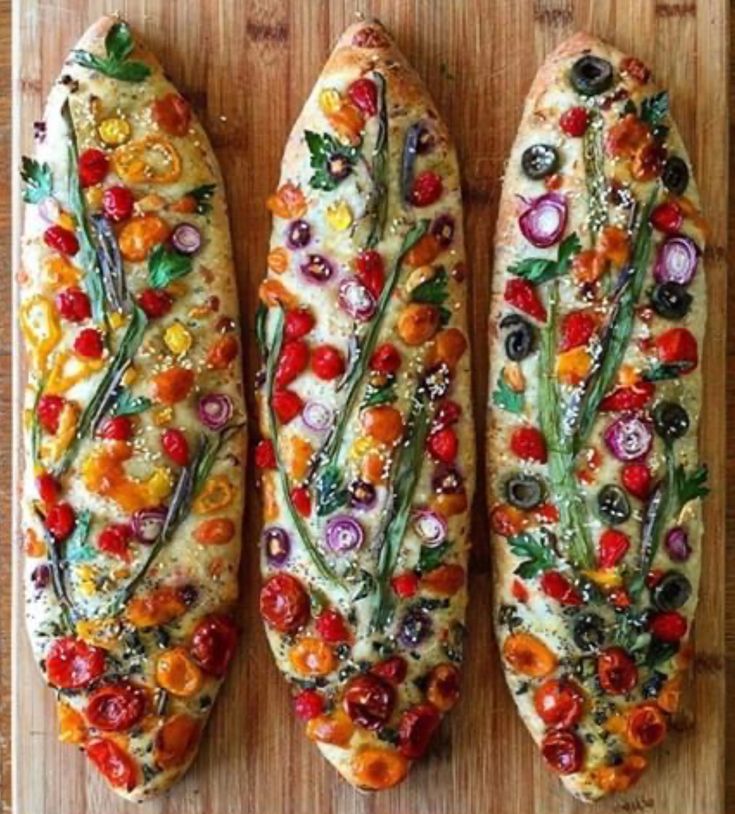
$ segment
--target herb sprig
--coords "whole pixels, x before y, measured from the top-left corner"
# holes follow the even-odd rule
[[[173,282],[189,274],[192,270],[192,258],[179,253],[163,244],[159,244],[152,251],[148,260],[148,275],[151,286],[158,289],[164,288]]]
[[[53,194],[53,181],[51,168],[46,162],[40,163],[34,159],[23,155],[22,160],[21,177],[25,184],[22,196],[25,203],[37,204]]]
[[[368,249],[374,248],[380,241],[384,234],[388,210],[388,194],[389,184],[388,180],[389,160],[389,133],[388,112],[386,94],[386,82],[384,76],[378,72],[373,72],[374,80],[378,89],[379,110],[378,119],[378,129],[373,153],[374,155],[371,172],[373,187],[369,195],[368,210],[371,226],[365,245]]]
[[[514,573],[524,579],[529,579],[554,567],[557,560],[556,554],[551,547],[527,532],[521,532],[508,539],[508,544],[513,554],[520,558],[525,558],[516,568]]]
[[[358,159],[360,153],[356,147],[340,143],[329,133],[320,134],[307,130],[304,135],[311,156],[310,163],[315,172],[309,181],[310,186],[314,188],[329,191],[333,190],[350,174]],[[341,165],[342,172],[338,174],[330,171],[330,167],[335,162]]]
[[[106,57],[100,57],[85,50],[77,49],[71,52],[71,61],[88,69],[94,70],[113,78],[128,82],[140,82],[146,79],[151,73],[150,67],[145,63],[128,59],[135,46],[129,26],[124,22],[117,22],[111,26],[105,38],[105,45]]]

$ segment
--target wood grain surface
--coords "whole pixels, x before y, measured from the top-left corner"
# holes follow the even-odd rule
[[[726,395],[735,404],[735,331],[731,331],[726,381],[726,241],[728,202],[728,1],[667,2],[648,0],[330,0],[119,0],[119,9],[161,59],[177,86],[189,96],[208,130],[226,178],[243,314],[249,333],[271,225],[263,201],[275,185],[285,138],[335,39],[358,11],[380,17],[424,78],[454,136],[464,173],[468,246],[473,288],[472,306],[478,440],[483,438],[486,385],[486,317],[492,234],[503,164],[516,130],[525,93],[544,55],[574,30],[586,28],[645,60],[671,92],[674,113],[690,151],[713,235],[707,258],[710,318],[705,357],[706,404],[702,430],[703,458],[710,462],[714,492],[706,504],[706,547],[701,607],[695,631],[698,656],[678,729],[654,758],[652,769],[631,794],[597,805],[596,812],[643,812],[653,814],[718,814],[735,811],[735,765],[729,764],[730,802],[725,804],[725,505],[733,505],[735,487],[727,500],[726,466],[735,483],[735,442],[726,437]],[[569,814],[587,809],[572,801],[543,767],[506,691],[491,631],[486,523],[480,482],[475,515],[468,650],[463,700],[443,731],[433,755],[398,789],[370,797],[349,789],[306,740],[291,711],[286,688],[271,661],[257,612],[259,507],[251,483],[242,575],[242,644],[212,718],[199,757],[187,778],[167,797],[136,809],[144,814],[508,814]],[[87,768],[83,756],[56,741],[52,694],[45,689],[31,658],[23,626],[17,534],[10,535],[9,460],[18,455],[16,443],[0,473],[0,492],[7,496],[0,521],[16,561],[12,571],[8,547],[1,563],[0,781],[5,809],[24,814],[116,814],[133,809],[114,798]],[[41,115],[43,101],[70,47],[84,28],[110,7],[102,0],[16,0],[14,15],[14,168],[31,145],[31,122]],[[10,295],[0,313],[0,443],[10,452]],[[0,0],[0,73],[7,78],[9,46],[7,0]],[[8,670],[14,670],[12,804],[8,768]],[[9,155],[7,94],[0,93],[0,156]],[[7,207],[0,207],[0,246],[8,256],[12,239]],[[735,655],[735,597],[730,592],[726,650]],[[257,362],[253,340],[246,361],[246,380],[252,381]],[[7,636],[10,577],[13,583],[12,647]],[[735,750],[733,704],[729,706],[730,755]],[[735,546],[729,545],[730,589],[734,589]],[[10,264],[4,264],[5,292],[9,292]]]

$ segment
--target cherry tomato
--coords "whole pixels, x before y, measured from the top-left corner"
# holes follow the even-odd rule
[[[401,574],[395,575],[391,580],[391,586],[396,595],[404,599],[414,596],[418,590],[419,584],[419,577],[412,571],[408,571]]]
[[[403,657],[396,655],[387,658],[379,662],[372,667],[370,671],[373,674],[394,684],[400,684],[405,680],[407,673],[407,663]]]
[[[589,121],[588,111],[584,107],[578,106],[569,109],[562,114],[559,121],[560,126],[563,132],[572,137],[582,137],[586,131]]]
[[[105,738],[98,738],[88,742],[85,748],[86,754],[100,772],[113,787],[120,788],[130,791],[138,784],[138,770],[133,758],[122,748],[112,741]]]
[[[312,351],[311,356],[311,364],[314,374],[319,378],[325,381],[330,381],[342,375],[345,369],[345,363],[342,353],[335,347],[328,344],[316,346]]]
[[[540,584],[543,592],[548,596],[559,601],[562,605],[573,606],[582,604],[582,598],[567,578],[558,571],[551,570],[545,572],[541,578]]]
[[[398,750],[406,757],[410,759],[418,759],[425,754],[430,744],[433,735],[440,723],[441,718],[438,710],[432,704],[424,703],[412,707],[405,711],[401,717],[398,728]]]
[[[601,534],[598,545],[598,566],[601,568],[611,568],[617,565],[622,559],[628,551],[630,544],[630,538],[624,533],[615,529],[607,529]]]
[[[189,446],[185,435],[180,429],[174,428],[169,428],[162,433],[161,438],[162,448],[171,461],[180,466],[186,466],[189,461]]]
[[[511,591],[514,598],[520,602],[525,603],[528,601],[529,597],[528,589],[523,585],[522,581],[516,578],[514,579],[511,587]]]
[[[63,689],[79,689],[84,687],[103,673],[105,669],[105,651],[72,636],[66,636],[53,641],[46,655],[45,662],[45,667],[48,680],[53,686]]]
[[[447,427],[458,422],[462,414],[462,408],[458,403],[449,399],[445,399],[438,404],[434,420],[434,425],[439,428]]]
[[[129,525],[125,523],[115,523],[109,525],[101,531],[97,539],[97,547],[101,550],[107,553],[125,560],[129,559],[129,551],[128,546],[132,536],[132,531]]]
[[[436,665],[432,670],[428,678],[426,693],[428,701],[441,711],[448,711],[456,704],[460,696],[460,673],[456,666],[448,662]]]
[[[59,542],[68,538],[74,530],[76,523],[76,517],[73,509],[67,502],[57,503],[50,507],[45,519],[45,525],[49,532],[54,536],[55,540]]]
[[[61,316],[65,319],[72,322],[81,322],[87,319],[91,316],[91,308],[88,296],[78,286],[72,286],[58,293],[55,299],[56,308]]]
[[[504,298],[510,305],[532,317],[540,322],[545,322],[547,318],[547,312],[534,286],[526,280],[516,277],[507,281],[504,293]]]
[[[374,674],[364,674],[351,678],[344,689],[343,704],[346,713],[356,724],[367,729],[376,730],[386,724],[392,714],[395,703],[395,690],[391,684]]]
[[[369,365],[370,369],[387,375],[395,373],[400,368],[402,360],[401,355],[397,348],[391,343],[384,343],[376,348],[369,361]]]
[[[44,472],[36,477],[36,486],[39,497],[45,506],[49,507],[56,503],[61,493],[61,486],[57,479],[49,473]]]
[[[187,134],[191,120],[191,111],[189,103],[182,97],[175,93],[169,93],[154,101],[152,105],[152,113],[154,121],[168,134],[176,136],[183,136]]]
[[[192,637],[191,656],[206,673],[219,677],[223,676],[234,654],[237,641],[237,631],[233,620],[228,616],[221,614],[211,614],[206,616],[197,624]]]
[[[583,713],[585,700],[582,689],[573,681],[569,679],[549,679],[538,687],[534,695],[534,704],[537,714],[546,725],[556,728],[568,728],[574,726],[580,719]]]
[[[620,64],[620,72],[629,76],[635,80],[638,84],[646,84],[650,78],[650,71],[644,63],[638,58],[630,56],[625,56]]]
[[[308,489],[305,487],[295,487],[291,493],[291,499],[295,509],[304,517],[310,517],[312,508],[311,501]]]
[[[347,95],[351,102],[368,117],[375,115],[377,111],[377,89],[374,82],[367,78],[363,77],[351,83],[347,89]]]
[[[106,189],[103,195],[102,202],[103,213],[113,222],[120,222],[131,217],[134,205],[134,198],[132,192],[124,186],[113,186]]]
[[[79,176],[82,187],[86,188],[99,183],[104,179],[108,172],[109,168],[109,157],[102,151],[95,148],[91,148],[82,152],[79,157]]]
[[[410,193],[410,201],[414,206],[421,207],[429,206],[434,203],[441,197],[443,190],[443,185],[441,177],[432,171],[427,170],[418,174],[414,180]]]
[[[606,396],[602,401],[600,407],[601,411],[607,411],[614,412],[641,409],[646,406],[653,396],[655,391],[655,387],[652,382],[641,381],[630,387],[618,387]]]
[[[527,460],[542,463],[547,462],[547,451],[545,439],[540,430],[534,427],[524,427],[517,427],[513,432],[510,439],[510,449],[517,456],[523,460]]]
[[[457,436],[453,429],[447,427],[431,433],[427,439],[427,448],[429,452],[434,459],[443,463],[450,464],[454,462],[457,456],[459,445]]]
[[[285,316],[284,325],[284,337],[287,342],[293,340],[300,339],[311,331],[315,324],[315,320],[311,311],[307,308],[299,308],[288,311]]]
[[[643,703],[630,711],[627,717],[626,737],[632,748],[645,750],[657,746],[665,739],[667,731],[667,725],[665,716],[661,709],[654,703]]]
[[[649,496],[652,478],[650,470],[646,464],[639,462],[633,462],[624,465],[621,471],[621,480],[622,484],[627,491],[635,497],[644,500]]]
[[[304,405],[302,399],[294,392],[290,390],[279,390],[272,395],[272,407],[278,419],[281,424],[287,424],[301,413]]]
[[[128,441],[132,436],[133,432],[133,424],[130,416],[113,416],[104,420],[97,433],[98,436],[108,440]]]
[[[288,573],[277,573],[269,578],[262,587],[260,594],[260,613],[269,626],[283,633],[294,633],[306,625],[310,615],[310,604],[309,597],[301,582]]]
[[[75,234],[71,231],[63,227],[56,225],[52,225],[46,229],[43,236],[45,242],[49,247],[66,255],[71,256],[75,256],[79,249],[79,243]]]
[[[310,689],[306,689],[297,694],[294,699],[294,709],[297,716],[302,720],[308,721],[316,717],[321,714],[324,708],[324,700],[321,694],[315,690]]]
[[[673,643],[677,642],[685,636],[687,629],[687,622],[684,616],[675,611],[658,612],[651,621],[650,626],[651,633],[657,638],[664,642]]]
[[[65,400],[61,396],[50,394],[45,394],[40,397],[37,407],[37,414],[39,422],[44,429],[51,434],[55,434],[58,430],[60,414],[65,404]]]
[[[376,300],[380,297],[384,284],[384,264],[382,256],[376,250],[364,250],[359,253],[355,262],[355,267],[356,275],[360,281],[368,290]]]
[[[142,688],[138,687],[127,681],[123,681],[95,689],[90,695],[85,711],[87,719],[91,725],[100,730],[117,732],[128,730],[142,718],[146,709],[146,696]]]
[[[101,359],[104,349],[104,345],[101,333],[96,328],[84,328],[76,337],[73,344],[74,351],[81,357],[93,359]]]
[[[561,323],[561,339],[560,350],[565,351],[577,347],[586,346],[594,333],[596,328],[596,321],[593,315],[587,311],[583,310],[577,310],[569,313],[564,316]]]
[[[562,730],[554,730],[546,734],[543,739],[541,745],[542,754],[547,763],[557,772],[564,775],[575,773],[582,768],[584,753],[584,745],[578,736],[573,732]]]
[[[636,686],[638,678],[638,670],[633,660],[626,651],[619,647],[610,647],[600,654],[597,661],[597,673],[601,687],[606,693],[615,695],[628,693]]]
[[[332,608],[328,608],[318,615],[315,620],[315,628],[323,640],[330,644],[337,644],[349,641],[351,639],[349,630],[344,618],[340,612]]]
[[[276,366],[274,381],[277,389],[281,389],[285,387],[290,383],[301,373],[306,369],[309,361],[309,349],[307,344],[302,340],[292,340],[284,344]]]
[[[681,366],[681,374],[688,373],[695,369],[698,363],[698,348],[696,339],[690,331],[684,328],[673,328],[658,336],[655,341],[656,348],[660,362],[667,364],[675,363]]]
[[[275,450],[271,439],[263,439],[256,444],[255,453],[255,462],[257,467],[263,469],[272,469],[276,468],[276,463]]]
[[[680,205],[674,201],[665,201],[655,207],[651,213],[650,218],[651,224],[658,230],[668,234],[674,234],[679,232],[683,222],[683,213]]]
[[[149,288],[144,290],[138,297],[138,304],[145,313],[148,318],[152,319],[164,316],[170,311],[173,303],[172,297],[165,290]]]

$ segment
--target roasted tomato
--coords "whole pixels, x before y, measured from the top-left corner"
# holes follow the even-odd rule
[[[598,678],[604,691],[610,694],[623,694],[632,690],[636,685],[638,678],[638,670],[633,660],[626,651],[619,647],[611,647],[602,652],[598,658],[597,665]]]
[[[192,637],[191,656],[205,672],[218,677],[223,676],[234,653],[237,640],[237,632],[234,622],[230,617],[220,614],[212,614],[203,618],[197,625]]]
[[[407,673],[407,663],[403,657],[397,655],[391,656],[376,664],[370,669],[372,673],[394,684],[399,684],[405,680]]]
[[[367,729],[376,730],[386,724],[392,713],[395,702],[395,690],[391,684],[375,675],[371,674],[364,674],[352,678],[348,683],[345,689],[343,701],[344,709],[352,720],[357,724]]]
[[[89,645],[81,639],[68,636],[53,640],[45,659],[47,677],[50,683],[56,687],[64,689],[78,689],[84,687],[104,672],[105,666],[105,650]]]
[[[102,731],[124,731],[130,728],[140,720],[146,711],[146,696],[144,690],[129,682],[124,681],[98,688],[91,693],[85,711],[89,724]]]
[[[163,770],[183,765],[194,748],[199,737],[200,727],[197,721],[188,715],[184,714],[177,714],[168,719],[156,734],[154,749],[155,762]]]
[[[626,732],[626,737],[632,748],[645,750],[655,747],[665,739],[667,731],[666,717],[660,708],[655,703],[644,703],[632,709],[628,714]]]
[[[582,768],[584,753],[583,743],[575,733],[565,730],[555,730],[546,734],[543,739],[541,745],[542,754],[547,763],[559,774],[571,774],[578,771]]]
[[[278,573],[268,579],[261,590],[260,597],[260,613],[268,625],[282,633],[294,633],[305,625],[309,621],[310,609],[309,596],[299,580],[287,573]]]
[[[541,720],[550,727],[561,728],[570,728],[580,720],[584,707],[584,695],[582,690],[573,680],[563,679],[549,679],[538,687],[534,696],[534,706]]]
[[[452,708],[460,698],[460,672],[453,664],[447,662],[435,666],[429,675],[426,694],[428,700],[441,711],[446,711]]]
[[[138,770],[135,762],[128,752],[111,740],[104,738],[98,738],[89,742],[86,747],[87,756],[106,779],[111,786],[131,791],[137,785],[138,779]]]
[[[401,717],[398,730],[399,750],[404,756],[410,759],[417,759],[423,756],[429,747],[432,737],[439,725],[441,718],[438,710],[432,704],[426,703],[414,706],[405,711]]]
[[[184,136],[188,132],[191,121],[191,111],[189,103],[182,97],[174,93],[169,93],[154,101],[152,105],[152,113],[154,121],[169,134],[177,136]]]

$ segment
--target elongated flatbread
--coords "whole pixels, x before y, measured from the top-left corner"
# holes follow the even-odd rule
[[[492,348],[489,477],[495,575],[496,626],[508,683],[523,718],[546,759],[573,794],[588,801],[629,787],[645,769],[647,751],[662,741],[679,698],[697,592],[701,547],[700,497],[705,494],[706,469],[698,465],[696,440],[701,394],[699,359],[706,315],[705,276],[702,261],[705,231],[688,157],[668,110],[668,97],[653,82],[644,64],[583,33],[560,45],[541,68],[531,90],[507,170],[498,221],[490,334]]]
[[[294,688],[296,714],[306,720],[307,734],[348,781],[367,790],[394,786],[425,751],[442,715],[457,701],[466,588],[468,507],[473,493],[474,472],[460,183],[454,149],[423,85],[378,22],[354,24],[343,34],[293,129],[285,151],[279,187],[267,203],[274,216],[267,280],[262,283],[258,330],[266,365],[259,392],[262,439],[257,449],[264,496],[261,611],[278,666]]]
[[[42,674],[57,693],[60,739],[82,747],[116,792],[134,801],[168,788],[188,767],[235,646],[236,632],[230,612],[236,597],[243,495],[244,417],[236,292],[222,180],[206,135],[155,59],[134,42],[127,24],[105,16],[86,33],[68,59],[50,95],[43,122],[37,125],[35,159],[23,158],[25,215],[19,309],[28,373],[24,415],[25,455],[22,510],[28,631]]]

